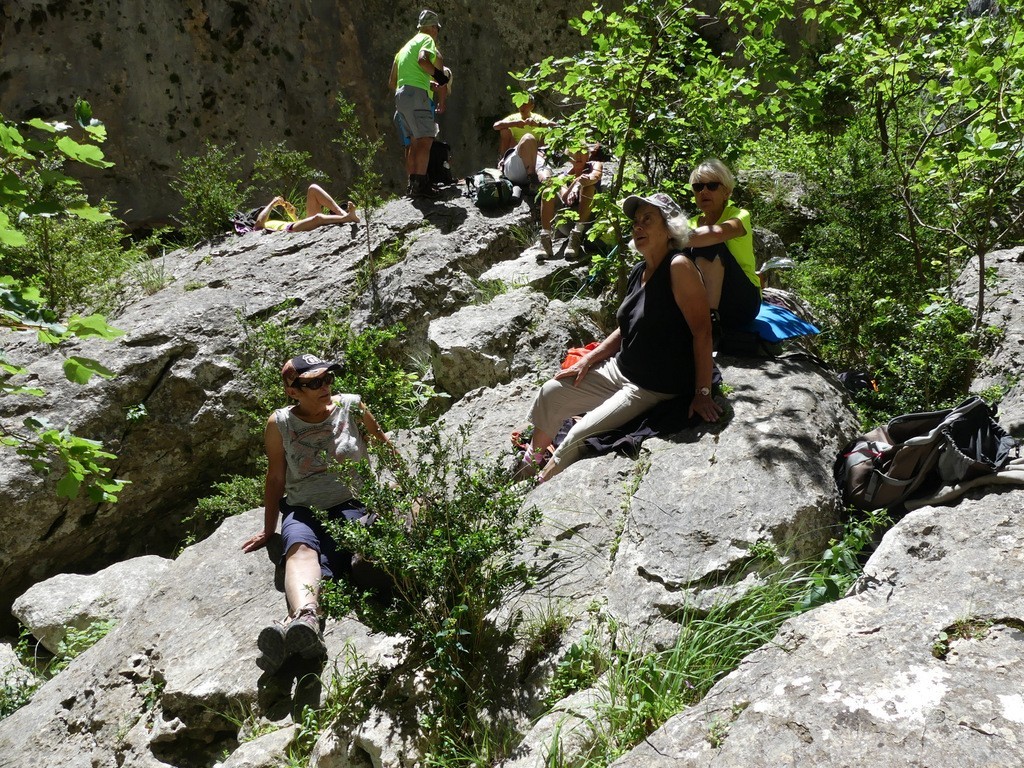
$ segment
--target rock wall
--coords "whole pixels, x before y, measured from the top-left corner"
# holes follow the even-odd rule
[[[182,202],[167,186],[180,167],[177,157],[197,155],[207,139],[219,144],[233,141],[250,162],[258,145],[282,142],[311,153],[314,165],[327,173],[341,197],[351,171],[342,149],[331,140],[337,135],[335,96],[340,91],[358,107],[366,132],[387,139],[380,165],[396,188],[403,177],[400,146],[391,123],[394,102],[386,86],[393,55],[415,31],[420,2],[370,0],[356,4],[339,0],[256,0],[244,3],[225,0],[131,3],[120,0],[11,0],[0,5],[0,112],[9,119],[69,119],[76,97],[86,98],[110,130],[105,151],[115,167],[89,175],[87,189],[117,201],[120,215],[133,224],[152,225],[168,221]],[[575,0],[555,4],[526,0],[511,14],[506,4],[458,0],[435,6],[442,15],[441,49],[455,74],[449,112],[441,118],[443,138],[452,145],[454,172],[462,175],[494,162],[497,140],[490,124],[510,111],[507,72],[521,69],[546,55],[578,49],[580,38],[566,23],[591,3]]]

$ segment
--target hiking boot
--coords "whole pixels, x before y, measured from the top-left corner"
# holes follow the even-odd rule
[[[571,232],[569,238],[569,256],[571,260],[575,261],[580,259],[582,255],[582,232],[575,228]]]
[[[285,650],[287,656],[299,656],[305,659],[314,659],[326,657],[326,648],[323,638],[320,621],[315,607],[307,606],[300,610],[298,616],[289,623],[285,632]]]
[[[545,258],[550,259],[554,258],[552,239],[552,235],[550,231],[542,230],[540,234],[539,241]],[[538,254],[538,263],[541,263],[544,259]]]
[[[256,662],[258,666],[266,672],[273,674],[280,669],[288,655],[286,651],[286,628],[281,622],[275,622],[263,629],[257,637],[257,646],[261,653]]]
[[[437,198],[439,193],[430,184],[428,175],[414,175],[411,182],[412,188],[412,194],[413,198],[425,198],[432,199]]]

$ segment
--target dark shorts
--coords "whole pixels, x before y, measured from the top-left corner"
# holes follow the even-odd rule
[[[352,553],[339,549],[336,543],[310,508],[290,505],[283,498],[280,503],[280,509],[283,516],[281,531],[283,553],[279,564],[283,565],[288,552],[296,544],[304,544],[319,553],[322,578],[336,578],[348,573],[351,568]],[[330,521],[357,520],[365,515],[367,510],[357,499],[326,509]]]
[[[720,257],[724,266],[724,275],[721,296],[719,304],[719,313],[723,328],[740,328],[753,320],[759,312],[761,303],[761,294],[757,287],[753,284],[724,243],[700,248],[686,248],[687,255],[695,262],[699,257],[712,261]]]

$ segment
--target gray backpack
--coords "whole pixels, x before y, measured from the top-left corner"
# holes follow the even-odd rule
[[[927,496],[945,485],[955,485],[1005,468],[1015,450],[1019,453],[1018,442],[993,420],[993,411],[981,398],[973,397],[953,409],[903,415],[851,441],[839,455],[834,465],[834,476],[845,504],[864,510],[898,507],[911,498]]]

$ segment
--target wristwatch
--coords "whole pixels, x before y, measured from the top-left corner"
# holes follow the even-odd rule
[[[703,395],[704,396],[710,396],[711,394],[711,389],[708,387],[702,387],[698,389],[699,394]]]

